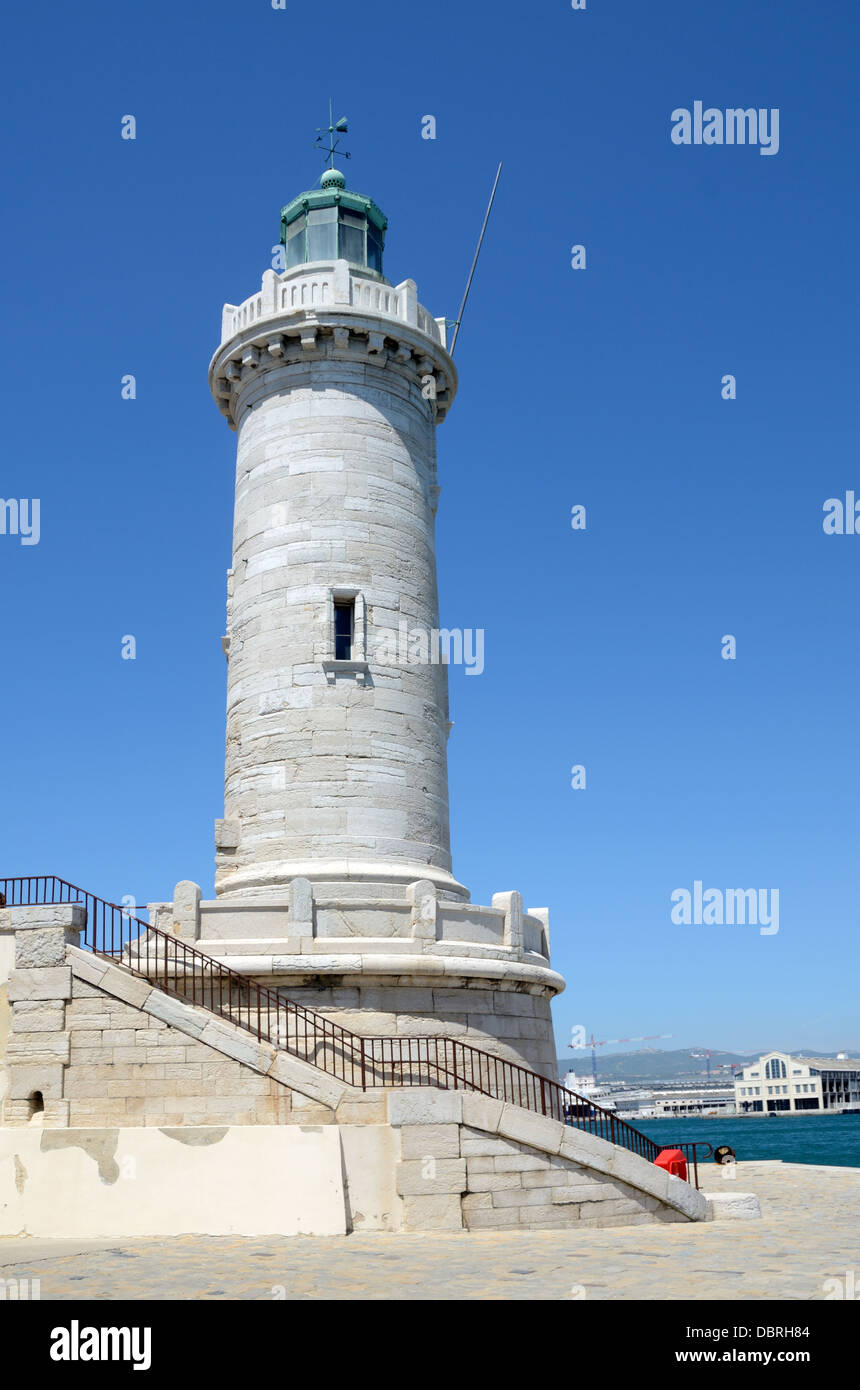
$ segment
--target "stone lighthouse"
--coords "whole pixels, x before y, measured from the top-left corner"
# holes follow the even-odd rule
[[[374,200],[347,188],[343,174],[331,167],[316,188],[293,199],[281,213],[281,268],[264,271],[261,287],[241,303],[223,307],[221,339],[208,373],[214,399],[237,439],[233,552],[227,587],[227,720],[224,817],[216,822],[216,898],[203,902],[196,884],[180,883],[173,904],[151,904],[153,923],[182,934],[229,965],[363,1034],[392,1036],[452,1035],[553,1077],[557,1074],[549,1001],[565,986],[549,964],[548,912],[524,907],[517,891],[495,893],[490,906],[476,906],[453,873],[449,838],[447,665],[440,658],[435,542],[437,502],[436,431],[456,396],[457,373],[446,347],[446,323],[421,306],[413,279],[392,284],[382,272],[387,219]],[[392,633],[426,638],[392,643]]]

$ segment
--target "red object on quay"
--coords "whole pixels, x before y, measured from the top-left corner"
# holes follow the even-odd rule
[[[687,1180],[687,1160],[681,1149],[663,1149],[654,1160],[655,1165],[668,1170],[670,1174],[674,1175],[685,1181]]]

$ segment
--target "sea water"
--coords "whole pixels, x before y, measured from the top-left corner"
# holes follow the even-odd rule
[[[737,1160],[781,1160],[787,1163],[860,1167],[860,1114],[844,1115],[781,1115],[772,1119],[765,1116],[694,1117],[628,1120],[634,1127],[664,1146],[680,1141],[704,1142],[713,1146],[728,1145],[735,1151]]]

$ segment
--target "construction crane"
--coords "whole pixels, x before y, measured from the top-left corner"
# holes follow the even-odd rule
[[[601,1046],[624,1043],[647,1041],[670,1038],[672,1034],[656,1035],[649,1035],[642,1037],[630,1037],[597,1041],[592,1033],[590,1040],[580,1043],[568,1045],[574,1050],[584,1050],[591,1049],[592,1057],[592,1070],[593,1084],[597,1084],[596,1049]]]
[[[711,1080],[711,1060],[712,1052],[708,1049],[696,1051],[691,1050],[689,1054],[692,1059],[706,1059],[707,1075],[707,1080],[709,1084]]]
[[[690,1051],[690,1057],[694,1059],[706,1059],[707,1077],[709,1084],[712,1079],[712,1074],[711,1057],[716,1054],[710,1049]],[[742,1064],[736,1063],[730,1063],[726,1064],[715,1064],[714,1069],[717,1071],[729,1069],[733,1077],[735,1069],[742,1070]]]

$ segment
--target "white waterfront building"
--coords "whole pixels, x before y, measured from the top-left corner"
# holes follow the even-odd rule
[[[655,1118],[666,1117],[731,1115],[735,1110],[735,1099],[731,1089],[728,1085],[724,1087],[686,1087],[661,1090],[656,1088],[653,1093],[652,1112]]]
[[[840,1054],[834,1059],[801,1057],[774,1051],[762,1055],[758,1061],[748,1064],[735,1078],[735,1097],[738,1114],[794,1112],[818,1112],[837,1113],[860,1112],[860,1061]]]

